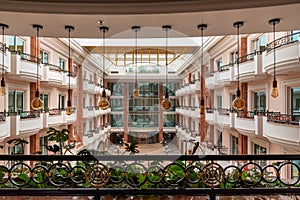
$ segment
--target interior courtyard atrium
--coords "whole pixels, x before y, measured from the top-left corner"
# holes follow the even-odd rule
[[[294,0],[253,1],[221,0],[171,0],[167,1],[127,0],[95,0],[91,1],[71,0],[45,0],[41,1],[21,0],[2,0],[0,10],[0,72],[1,77],[0,100],[0,199],[34,199],[38,198],[69,199],[234,199],[299,199],[300,187],[300,1]]]

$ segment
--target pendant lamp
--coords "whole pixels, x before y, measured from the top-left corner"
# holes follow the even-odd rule
[[[102,68],[103,73],[102,80],[103,89],[100,100],[98,104],[98,105],[101,110],[105,110],[109,108],[110,106],[110,104],[107,98],[105,89],[104,84],[104,80],[105,64],[105,56],[104,58],[105,52],[105,33],[109,31],[109,28],[105,26],[100,26],[100,30],[103,34],[102,33],[103,43],[103,48],[102,52],[103,54],[102,58],[103,64],[102,62],[103,70]]]
[[[133,96],[134,98],[138,98],[139,94],[138,86],[137,77],[138,70],[137,63],[137,50],[138,52],[137,45],[137,32],[140,31],[141,27],[139,26],[133,26],[132,29],[135,33],[135,87],[133,92]]]
[[[232,107],[236,110],[243,110],[245,107],[245,101],[241,98],[241,94],[239,86],[240,82],[239,81],[239,55],[236,62],[237,64],[237,82],[238,80],[237,86],[236,97],[232,103]],[[237,30],[237,47],[239,53],[239,28],[243,26],[245,24],[241,21],[237,21],[239,22],[235,22],[233,25]]]
[[[165,54],[166,62],[165,60],[166,64],[165,63],[166,71],[166,84],[165,95],[164,99],[161,104],[163,109],[163,110],[168,111],[173,107],[173,103],[172,102],[169,98],[168,85],[168,31],[170,31],[172,27],[169,25],[165,25],[161,28],[166,32],[166,45]]]
[[[42,100],[40,99],[39,82],[38,78],[39,74],[40,60],[38,56],[39,54],[39,47],[38,49],[39,43],[39,31],[43,29],[43,26],[35,24],[34,23],[33,28],[36,29],[36,60],[37,66],[36,83],[36,87],[35,96],[31,103],[31,105],[32,109],[37,111],[42,109],[44,104]]]
[[[66,113],[67,115],[71,115],[72,114],[72,110],[71,93],[72,91],[71,90],[70,83],[71,73],[70,73],[72,65],[71,55],[71,51],[70,40],[71,31],[74,31],[74,27],[72,26],[67,26],[69,25],[65,26],[65,30],[69,31],[68,32],[68,74],[69,78],[68,91],[68,98],[67,102]]]

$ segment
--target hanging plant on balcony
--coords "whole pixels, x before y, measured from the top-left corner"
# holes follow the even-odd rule
[[[129,154],[135,154],[139,153],[139,150],[137,149],[138,147],[137,143],[130,143],[132,144],[125,143],[125,150],[123,154],[126,152],[129,152]]]

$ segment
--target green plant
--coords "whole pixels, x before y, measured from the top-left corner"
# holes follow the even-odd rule
[[[58,143],[59,143],[59,149],[60,155],[63,155],[63,151],[62,150],[64,147],[64,142],[68,141],[68,137],[69,130],[67,129],[58,130],[54,128],[50,127],[48,131],[47,132],[47,137],[49,141],[54,141]],[[57,148],[54,144],[51,149],[51,147],[47,150],[52,151],[52,149],[54,153],[56,152]],[[48,145],[47,149],[49,147]]]
[[[127,150],[127,152],[130,152],[130,154],[134,154],[139,153],[139,150],[137,149],[138,147],[137,143],[133,143],[131,144],[125,143],[125,149],[124,154]]]

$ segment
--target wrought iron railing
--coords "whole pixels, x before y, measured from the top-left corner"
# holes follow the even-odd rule
[[[22,60],[24,60],[35,63],[40,62],[42,61],[37,57],[36,56],[24,53],[21,53],[20,55]]]
[[[239,59],[239,63],[241,63],[254,60],[255,55],[261,55],[262,53],[262,51],[255,51],[255,52],[245,55],[242,56],[237,59]]]
[[[278,123],[284,124],[299,125],[300,125],[300,115],[298,114],[282,114],[278,112],[273,112],[275,113],[267,113],[267,121]]]
[[[300,169],[296,161],[300,159],[300,155],[208,155],[204,156],[190,155],[183,156],[167,155],[162,156],[154,155],[130,155],[122,156],[108,155],[96,156],[88,155],[85,151],[86,155],[70,156],[58,156],[54,155],[50,156],[36,155],[0,155],[0,189],[1,195],[64,195],[73,196],[78,195],[89,196],[93,195],[97,197],[108,195],[189,195],[196,196],[209,195],[212,200],[217,195],[239,195],[280,194],[300,194],[300,186],[299,188],[300,177],[296,174],[300,174]],[[287,176],[285,172],[291,169],[297,176]],[[268,163],[264,166],[261,166],[257,163]]]
[[[234,65],[231,63],[224,65],[218,67],[218,71],[220,72],[230,70],[228,69]]]
[[[288,45],[292,43],[297,42],[299,41],[299,37],[300,32],[295,32],[297,33],[290,34],[279,38],[273,41],[268,44],[267,43],[266,51],[267,53],[274,49],[275,48],[273,47],[278,48],[282,46]],[[298,37],[295,38],[294,36],[297,36],[298,34]]]

